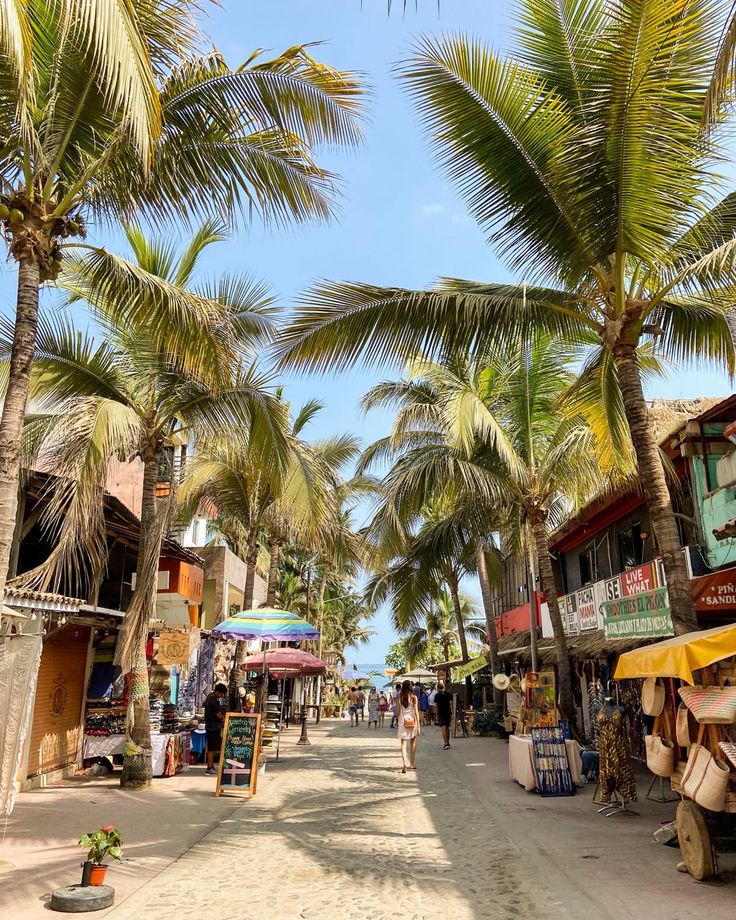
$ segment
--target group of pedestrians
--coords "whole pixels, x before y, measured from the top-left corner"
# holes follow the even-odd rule
[[[369,730],[373,726],[375,730],[385,727],[386,712],[391,711],[390,729],[396,728],[401,746],[402,773],[415,769],[417,739],[421,732],[422,726],[437,725],[442,728],[443,749],[450,749],[450,730],[452,714],[452,695],[446,691],[443,683],[426,688],[418,684],[412,685],[411,681],[405,680],[402,684],[398,683],[388,692],[377,692],[375,688],[370,688],[367,698],[363,688],[351,686],[348,696],[348,705],[351,727],[357,727],[364,718],[367,704]]]

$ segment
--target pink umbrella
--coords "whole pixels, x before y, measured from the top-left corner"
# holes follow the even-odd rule
[[[276,679],[283,679],[300,676],[324,674],[326,669],[325,663],[309,653],[300,649],[290,648],[275,648],[249,656],[243,660],[241,666],[242,670],[261,672],[265,669]]]

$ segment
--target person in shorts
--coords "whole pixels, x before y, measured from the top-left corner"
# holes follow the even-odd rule
[[[452,694],[446,691],[443,683],[439,682],[437,691],[434,702],[437,713],[437,720],[442,730],[443,741],[444,741],[443,749],[450,749],[450,729],[452,717]]]
[[[350,720],[351,727],[357,727],[359,719],[358,713],[359,709],[359,696],[355,686],[352,686],[348,695],[348,699]]]
[[[215,773],[214,762],[215,752],[219,753],[222,745],[222,728],[224,717],[221,702],[227,695],[228,689],[224,683],[218,683],[213,690],[206,698],[204,704],[207,756],[207,765],[206,774],[211,775]]]

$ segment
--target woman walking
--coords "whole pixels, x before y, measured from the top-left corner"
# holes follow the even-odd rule
[[[403,682],[397,702],[398,726],[398,736],[400,740],[402,761],[402,773],[406,773],[408,769],[415,769],[416,745],[416,740],[421,731],[419,709],[417,697],[413,694],[411,682],[407,680]]]
[[[377,731],[378,728],[378,711],[379,701],[377,692],[375,688],[371,688],[368,697],[368,711],[369,719],[368,728],[369,730],[372,723]]]

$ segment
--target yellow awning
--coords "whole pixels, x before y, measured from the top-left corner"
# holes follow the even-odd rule
[[[619,657],[614,676],[617,679],[649,677],[677,677],[690,684],[694,684],[693,671],[706,667],[716,662],[736,655],[736,623],[706,630],[688,633],[624,653]]]

